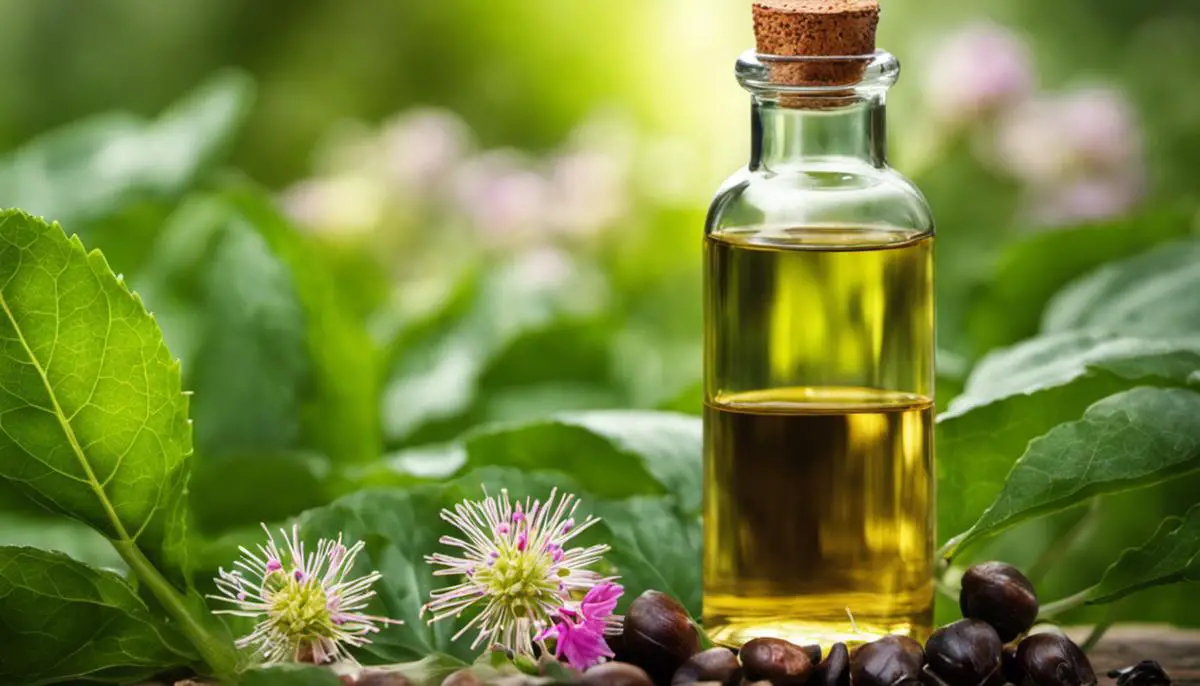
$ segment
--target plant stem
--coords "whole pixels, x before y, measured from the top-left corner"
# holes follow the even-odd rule
[[[1043,605],[1039,613],[1039,619],[1045,619],[1060,615],[1082,606],[1089,600],[1095,587],[1090,587],[1071,596]]]
[[[1093,629],[1085,641],[1079,647],[1085,652],[1090,652],[1099,642],[1108,630],[1115,623],[1111,616],[1111,609],[1101,622],[1095,625]]]
[[[237,670],[238,658],[235,648],[227,642],[216,636],[199,621],[188,607],[179,591],[160,573],[132,541],[110,540],[113,546],[137,577],[176,621],[181,629],[222,683],[231,682]]]

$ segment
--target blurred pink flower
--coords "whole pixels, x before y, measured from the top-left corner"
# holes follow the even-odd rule
[[[541,233],[546,225],[547,206],[551,193],[548,183],[525,157],[512,150],[499,150],[481,154],[464,162],[455,172],[453,183],[455,201],[475,229],[489,242],[504,244],[519,243]]]
[[[385,213],[386,191],[373,179],[362,176],[343,175],[325,178],[317,178],[301,181],[283,191],[279,200],[282,210],[301,226],[328,234],[355,234],[369,231],[377,226]]]
[[[415,196],[421,196],[443,181],[466,155],[470,146],[470,133],[464,122],[453,112],[430,108],[412,110],[398,115],[385,124],[380,135],[380,143],[384,158],[383,162],[386,173],[402,192]]]
[[[1033,182],[1055,182],[1074,175],[1119,170],[1142,163],[1142,143],[1137,118],[1125,96],[1119,91],[1109,88],[1096,87],[1062,94],[1040,96],[1013,110],[1003,117],[997,129],[997,148],[1000,163],[1017,177]]]
[[[924,88],[929,108],[939,120],[960,123],[982,115],[991,114],[1020,102],[1031,93],[1035,85],[1035,78],[1030,50],[1025,39],[1007,28],[995,23],[985,21],[965,26],[946,39],[931,55],[929,66],[924,75]]]
[[[629,178],[628,167],[620,158],[597,149],[582,149],[562,154],[550,162],[549,177],[553,201],[549,207],[551,228],[569,234],[592,234],[613,224],[626,215],[629,208]]]
[[[1137,115],[1122,91],[1105,87],[1091,87],[1065,93],[1040,96],[1007,113],[998,124],[996,135],[996,152],[1000,166],[1034,190],[1034,215],[1049,224],[1119,215],[1132,208],[1144,194],[1147,174],[1143,142]]]

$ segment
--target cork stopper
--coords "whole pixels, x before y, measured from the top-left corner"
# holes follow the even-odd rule
[[[757,52],[761,55],[790,56],[864,56],[873,54],[880,9],[878,0],[755,0],[752,10]],[[790,63],[776,63],[772,65],[772,81],[785,85],[808,86],[832,86],[853,84],[861,79],[867,64],[865,59],[848,59]]]

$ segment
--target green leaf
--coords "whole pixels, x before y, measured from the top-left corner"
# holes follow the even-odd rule
[[[204,532],[221,532],[240,527],[258,528],[259,523],[279,521],[329,502],[331,467],[329,460],[320,454],[295,452],[264,453],[211,456],[195,461],[189,487],[192,495],[190,501],[197,528]]]
[[[19,212],[0,212],[0,369],[0,476],[16,485],[26,495],[50,509],[82,520],[111,539],[134,542],[151,553],[173,552],[168,557],[179,563],[183,521],[182,504],[191,444],[187,399],[180,389],[179,366],[169,355],[157,326],[138,299],[112,273],[99,252],[87,254],[77,238],[67,239],[59,228]]]
[[[383,424],[389,444],[419,444],[451,440],[468,427],[514,413],[487,404],[486,392],[509,391],[527,385],[570,384],[576,388],[601,386],[610,374],[607,342],[601,325],[608,294],[602,277],[595,269],[554,252],[519,256],[479,274],[472,274],[443,305],[442,311],[411,324],[399,332],[392,353],[392,367],[383,397]],[[574,395],[576,402],[616,404],[611,394]]]
[[[337,674],[327,667],[293,664],[282,664],[269,667],[253,669],[241,675],[238,680],[238,686],[342,686],[342,682]]]
[[[942,540],[965,532],[997,496],[1016,460],[1025,452],[1029,441],[1065,422],[1078,420],[1089,406],[1103,398],[1138,385],[1182,385],[1194,381],[1194,371],[1200,368],[1200,340],[1194,338],[1154,340],[1111,337],[1084,332],[1066,332],[1037,338],[990,354],[976,367],[963,392],[940,417],[937,424],[939,488],[938,528]]]
[[[179,212],[157,248],[153,271],[144,275],[148,301],[165,314],[164,323],[174,349],[183,351],[189,386],[194,390],[198,448],[202,456],[313,449],[343,463],[375,460],[380,450],[374,348],[362,323],[349,317],[338,302],[336,290],[301,235],[291,228],[265,199],[250,188],[235,188],[196,200]]]
[[[66,223],[111,214],[132,200],[147,196],[174,196],[184,191],[225,149],[248,112],[254,86],[246,74],[227,72],[214,76],[151,122],[123,113],[101,114],[40,136],[0,160],[0,206],[19,207]]]
[[[1173,583],[1200,581],[1200,504],[1189,509],[1182,518],[1175,517],[1164,520],[1155,534],[1145,545],[1126,551],[1106,571],[1100,582],[1088,592],[1088,602],[1093,604],[1114,602],[1132,593],[1155,586]]]
[[[1088,409],[1081,420],[1059,426],[1031,442],[1025,454],[1018,460],[996,500],[959,543],[959,547],[1030,518],[1067,508],[1094,496],[1153,484],[1200,468],[1200,394],[1182,389],[1136,388],[1102,400]]]
[[[1084,329],[1106,333],[1147,337],[1184,335],[1200,332],[1200,299],[1195,296],[1200,290],[1200,239],[1167,244],[1148,252],[1104,267],[1064,288],[1048,305],[1043,322],[1043,331]]]
[[[350,472],[350,484],[401,485],[429,479],[445,478],[464,471],[490,465],[516,467],[524,470],[566,473],[585,490],[599,497],[612,499],[640,495],[671,494],[678,498],[684,511],[699,512],[700,500],[702,428],[698,418],[672,413],[641,411],[593,411],[565,414],[539,421],[486,426],[471,432],[457,442],[434,448],[417,448],[393,454],[385,464]]]
[[[1001,251],[993,274],[968,311],[968,328],[976,350],[983,351],[1012,344],[1037,333],[1044,307],[1054,294],[1073,280],[1108,262],[1141,252],[1167,240],[1179,238],[1189,233],[1196,209],[1189,205],[1157,209],[1147,214],[1121,218],[1102,223],[1034,233],[1006,245]]]
[[[601,503],[596,513],[603,517],[603,524],[611,534],[610,543],[613,549],[606,559],[620,571],[621,583],[628,589],[621,605],[626,606],[644,590],[651,589],[662,591],[679,600],[695,618],[700,616],[702,588],[701,579],[701,519],[698,513],[681,513],[670,498],[633,498],[625,501]]]
[[[203,625],[209,616],[196,614],[163,574],[164,570],[178,582],[186,577],[185,541],[187,460],[192,448],[186,396],[180,390],[179,363],[170,357],[158,327],[137,298],[112,273],[100,252],[86,253],[77,237],[67,239],[60,228],[17,211],[0,212],[0,386],[0,477],[46,508],[80,520],[104,534],[134,573],[180,625],[219,676],[233,668],[233,647]]]
[[[114,683],[133,683],[171,667],[187,666],[197,658],[177,632],[155,620],[137,594],[116,574],[96,570],[63,555],[30,548],[0,547],[0,680],[0,685],[33,686],[76,679]]]

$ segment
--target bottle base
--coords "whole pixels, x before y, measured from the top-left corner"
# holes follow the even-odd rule
[[[932,631],[932,611],[900,614],[878,613],[859,613],[847,610],[847,605],[843,604],[837,609],[830,607],[824,612],[814,612],[811,604],[794,612],[788,611],[786,600],[755,609],[760,611],[747,612],[744,608],[721,612],[719,607],[712,607],[707,597],[703,624],[706,632],[715,643],[737,648],[751,639],[763,637],[781,638],[797,645],[820,645],[825,652],[835,643],[844,643],[850,648],[877,640],[888,635],[906,635],[924,643]]]

